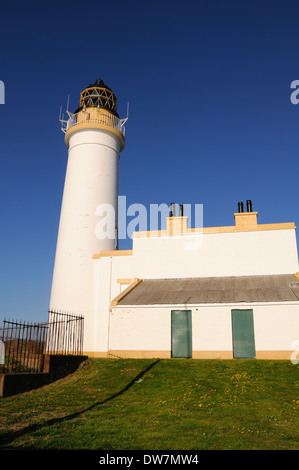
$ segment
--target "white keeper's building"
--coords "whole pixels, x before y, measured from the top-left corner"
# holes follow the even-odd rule
[[[233,224],[222,227],[188,228],[187,217],[183,215],[167,217],[165,230],[133,233],[132,250],[117,250],[118,162],[125,143],[124,126],[126,119],[120,119],[116,111],[116,97],[108,86],[98,80],[81,92],[79,107],[63,124],[69,155],[62,205],[50,304],[50,308],[83,315],[85,319],[84,353],[92,357],[159,358],[184,357],[201,359],[224,358],[289,359],[299,339],[299,271],[295,223],[259,224],[257,212],[253,212],[250,203],[249,211],[232,213]],[[114,207],[115,221],[115,235],[103,240],[96,236],[95,228],[99,218],[98,207],[104,204]]]

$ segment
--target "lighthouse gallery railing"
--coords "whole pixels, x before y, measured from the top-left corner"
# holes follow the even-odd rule
[[[65,133],[72,127],[78,124],[87,123],[93,123],[102,124],[106,126],[114,128],[120,132],[125,136],[125,127],[124,125],[128,118],[121,119],[114,115],[100,108],[91,108],[92,112],[89,111],[89,109],[83,110],[77,113],[73,114],[68,111],[69,119],[65,120],[63,118],[59,119],[61,123],[61,130]]]

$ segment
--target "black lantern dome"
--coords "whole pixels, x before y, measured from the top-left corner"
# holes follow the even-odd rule
[[[80,95],[80,100],[79,105],[75,112],[76,113],[86,108],[91,107],[103,108],[109,111],[116,116],[119,117],[116,110],[117,109],[116,104],[117,99],[115,95],[112,91],[101,79],[97,79],[93,84],[91,84],[82,91]]]

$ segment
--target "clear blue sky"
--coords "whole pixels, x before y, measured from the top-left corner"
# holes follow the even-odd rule
[[[71,110],[75,110],[80,92],[97,78],[102,78],[117,94],[119,115],[125,118],[127,102],[130,102],[130,114],[126,129],[126,149],[121,153],[120,170],[120,195],[126,195],[128,205],[137,202],[148,206],[152,203],[201,203],[204,207],[204,226],[233,225],[238,201],[252,200],[260,223],[294,222],[299,226],[299,107],[290,103],[291,82],[299,78],[298,46],[299,42],[299,3],[294,0],[248,0],[122,1],[64,1],[38,2],[1,2],[0,78],[5,84],[5,104],[0,106],[1,206],[0,283],[0,321],[3,317],[43,322],[47,317],[63,186],[67,159],[67,150],[58,120],[60,105],[64,108],[69,94]],[[130,240],[120,245],[127,247]]]

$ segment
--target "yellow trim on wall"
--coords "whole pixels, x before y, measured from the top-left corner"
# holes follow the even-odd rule
[[[123,279],[117,279],[117,283],[120,284],[130,284],[132,282],[132,278],[125,278]]]
[[[233,359],[233,352],[231,351],[192,351],[192,358],[195,359],[222,359],[226,360],[229,359]]]
[[[72,126],[66,131],[65,136],[65,142],[68,147],[68,143],[70,136],[73,132],[77,132],[79,130],[88,128],[91,129],[102,129],[107,131],[116,135],[120,140],[121,145],[120,150],[121,152],[124,148],[125,144],[125,140],[123,134],[118,130],[111,126],[105,124],[93,122],[81,122],[83,123],[79,123]]]
[[[129,256],[133,254],[133,251],[131,250],[111,250],[109,251],[102,251],[93,255],[93,259],[98,259],[102,257],[119,256]]]
[[[84,352],[84,354],[91,358],[107,358],[108,354],[107,352],[99,351],[88,351]]]
[[[153,359],[167,359],[171,358],[171,351],[167,351],[161,350],[163,351],[155,350],[109,350],[107,354],[107,357],[116,358],[125,358],[142,359],[146,358]]]
[[[256,351],[256,359],[261,360],[265,359],[276,360],[291,360],[292,351],[284,350],[283,351],[279,350],[267,350],[265,351]]]
[[[296,225],[293,222],[289,223],[262,224],[247,226],[232,226],[212,227],[196,228],[192,228],[188,229],[182,233],[182,236],[186,234],[201,233],[206,234],[227,233],[255,231],[281,230],[296,229]],[[133,238],[156,237],[170,236],[173,235],[166,230],[156,230],[154,231],[147,231],[133,232]]]
[[[153,359],[157,358],[163,359],[167,359],[171,358],[171,351],[163,350],[110,350],[106,352],[99,351],[85,352],[83,354],[92,358],[112,358],[116,359],[121,358],[128,358],[139,359],[146,358]],[[192,351],[192,359],[198,360],[202,359],[221,360],[234,360],[232,351]],[[290,360],[292,351],[270,350],[265,351],[256,351],[256,360]]]
[[[122,292],[111,301],[111,307],[113,307],[117,306],[120,300],[122,299],[138,285],[143,281],[142,279],[134,278],[133,282]]]
[[[294,223],[277,223],[275,224],[259,224],[251,226],[245,226],[217,227],[211,227],[205,228],[203,229],[203,233],[222,233],[233,232],[256,231],[279,230],[293,229],[297,229]]]
[[[298,282],[299,280],[299,272],[297,272],[296,274],[295,272],[295,277]]]

